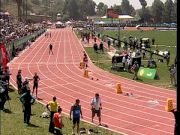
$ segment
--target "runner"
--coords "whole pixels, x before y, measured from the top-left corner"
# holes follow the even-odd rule
[[[88,66],[88,58],[86,53],[84,51],[84,56],[83,61],[85,65],[84,68],[87,68]]]
[[[96,113],[97,115],[97,116],[99,119],[99,125],[101,125],[101,114],[102,106],[100,97],[98,93],[96,93],[94,98],[92,99],[91,104],[92,110],[91,108],[92,112],[92,124],[94,121],[93,120],[95,116]]]
[[[49,46],[49,55],[50,53],[53,54],[53,50],[52,52],[53,47],[51,43]]]
[[[75,135],[74,130],[74,129],[77,123],[77,134],[79,134],[79,130],[80,116],[81,114],[81,118],[83,118],[82,113],[81,106],[79,105],[80,101],[79,99],[76,99],[76,101],[74,105],[72,107],[71,105],[70,114],[70,120],[72,120],[71,117],[72,112],[73,114],[73,128],[72,135]]]

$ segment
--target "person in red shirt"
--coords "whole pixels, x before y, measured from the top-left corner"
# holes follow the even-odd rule
[[[61,116],[62,108],[60,107],[58,107],[58,112],[53,115],[54,127],[56,135],[63,135],[61,130],[63,130],[61,129],[65,126],[64,125],[62,121],[62,114]]]

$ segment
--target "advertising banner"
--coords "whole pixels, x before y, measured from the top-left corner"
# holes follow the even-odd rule
[[[140,68],[138,72],[138,77],[143,77],[149,79],[155,79],[156,73],[157,72],[156,69],[147,68],[141,67]]]

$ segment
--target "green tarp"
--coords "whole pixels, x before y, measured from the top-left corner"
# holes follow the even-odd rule
[[[147,68],[141,67],[140,68],[138,72],[138,77],[143,77],[149,79],[155,79],[156,75],[156,71],[157,73],[156,69]]]

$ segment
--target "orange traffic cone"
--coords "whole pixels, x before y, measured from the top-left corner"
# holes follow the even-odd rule
[[[165,107],[165,110],[169,112],[173,110],[174,109],[173,106],[173,99],[169,98],[167,99],[167,103]]]
[[[122,94],[123,93],[122,90],[121,85],[122,84],[118,83],[116,85],[116,93],[118,94]]]

